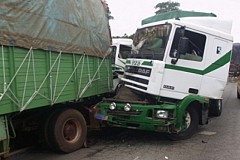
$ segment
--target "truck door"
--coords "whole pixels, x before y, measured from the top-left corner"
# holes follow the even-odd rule
[[[179,99],[185,98],[184,97],[189,94],[198,94],[201,86],[202,75],[202,71],[204,67],[204,54],[206,41],[206,37],[204,34],[188,29],[179,28],[176,29],[172,43],[170,47],[170,51],[166,59],[166,63],[165,68],[160,95]],[[181,37],[187,38],[188,44],[186,48],[186,52],[176,57],[177,56],[179,41]],[[177,61],[175,64],[173,62],[174,60]]]

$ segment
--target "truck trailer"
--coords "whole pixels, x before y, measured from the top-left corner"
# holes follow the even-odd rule
[[[37,130],[39,137],[35,137],[35,140],[39,138],[53,150],[67,153],[72,152],[82,147],[87,135],[87,126],[89,123],[88,108],[100,99],[105,95],[112,91],[112,77],[111,60],[108,55],[111,42],[110,31],[105,6],[101,0],[92,0],[60,1],[56,0],[46,1],[37,1],[33,0],[25,1],[9,1],[5,0],[0,2],[0,88],[0,155],[2,158],[6,157],[10,150],[10,138],[16,137],[19,130]]]
[[[209,116],[220,116],[222,111],[222,96],[228,77],[228,73],[230,62],[233,38],[231,34],[232,21],[222,20],[215,17],[185,17],[183,18],[168,19],[157,21],[154,19],[138,28],[134,36],[131,55],[127,58],[124,74],[120,88],[116,96],[112,98],[107,98],[95,106],[96,113],[95,118],[99,120],[99,124],[105,124],[108,126],[122,127],[126,128],[167,133],[168,137],[173,140],[180,140],[189,138],[197,131],[198,125],[202,125],[207,124]]]

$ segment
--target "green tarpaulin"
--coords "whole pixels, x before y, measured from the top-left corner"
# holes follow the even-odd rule
[[[205,16],[216,17],[216,15],[212,13],[196,12],[192,11],[188,11],[176,10],[178,11],[173,11],[165,13],[159,14],[153,16],[142,20],[142,25],[154,22],[170,19],[172,19],[184,17],[201,17]]]
[[[105,56],[110,45],[110,38],[109,25],[104,6],[101,0],[10,0],[0,0],[0,45],[13,45],[28,48],[32,47],[35,48],[47,50],[60,51],[72,53],[91,55],[101,57]]]

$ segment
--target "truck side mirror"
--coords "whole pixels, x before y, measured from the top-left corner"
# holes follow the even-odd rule
[[[171,62],[172,64],[176,64],[181,54],[185,55],[188,49],[189,39],[186,37],[180,37],[177,51],[176,59],[172,59]]]
[[[182,55],[180,54],[186,54],[186,53],[188,49],[189,39],[186,37],[181,37],[179,41],[178,48],[178,54]]]

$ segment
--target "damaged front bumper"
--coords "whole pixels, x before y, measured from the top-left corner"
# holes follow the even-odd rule
[[[175,126],[176,122],[176,105],[171,104],[151,105],[144,102],[127,102],[119,101],[121,102],[110,100],[106,100],[98,104],[96,109],[97,111],[94,116],[96,119],[101,120],[101,123],[106,123],[107,125],[119,127],[135,129],[151,131],[164,132],[170,132],[168,133],[176,132]]]

